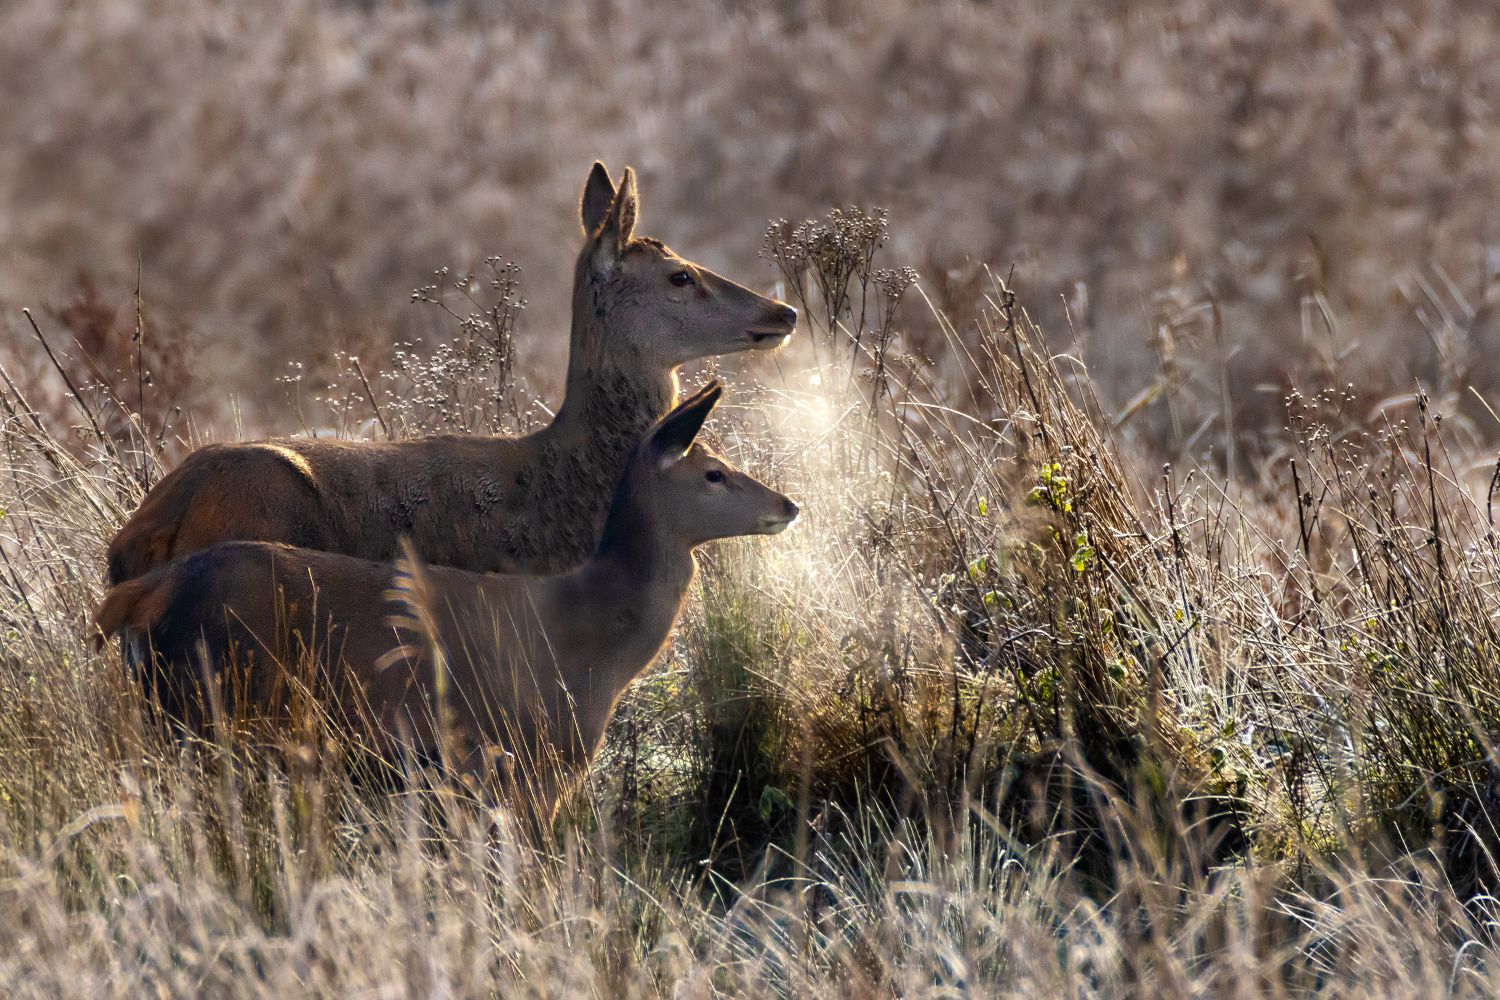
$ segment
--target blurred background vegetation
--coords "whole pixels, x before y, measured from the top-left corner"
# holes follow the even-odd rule
[[[1016,269],[1012,283],[1059,347],[1084,346],[1104,400],[1115,409],[1149,398],[1139,429],[1189,439],[1195,429],[1169,413],[1172,396],[1228,392],[1236,408],[1278,425],[1282,387],[1293,375],[1318,373],[1396,394],[1489,380],[1500,330],[1484,310],[1500,244],[1490,207],[1500,196],[1500,63],[1492,57],[1500,13],[1480,0],[1406,0],[1400,3],[975,3],[715,2],[686,9],[633,2],[342,3],[284,0],[251,5],[199,0],[70,3],[12,0],[0,17],[0,302],[61,310],[95,289],[100,305],[127,310],[138,266],[158,326],[189,330],[203,396],[238,393],[255,425],[289,429],[268,382],[290,358],[315,366],[340,349],[370,355],[435,329],[406,299],[439,265],[468,270],[498,252],[526,268],[522,369],[539,390],[558,391],[580,178],[594,157],[640,170],[653,232],[712,267],[752,278],[767,276],[756,256],[766,219],[807,217],[844,204],[889,208],[893,258],[922,271],[926,293],[957,325],[972,319],[985,286],[982,265]],[[1196,371],[1204,357],[1230,359],[1235,376],[1226,387]]]
[[[0,816],[0,979],[7,995],[371,995],[1494,996],[1495,895],[1500,878],[1500,564],[1494,529],[1497,343],[1500,15],[1482,3],[868,3],[397,3],[14,0],[0,7]],[[642,172],[642,233],[800,307],[800,334],[775,358],[703,365],[732,384],[709,429],[738,464],[798,498],[805,515],[786,536],[712,546],[671,649],[623,702],[600,761],[540,858],[441,787],[373,794],[336,736],[269,746],[164,740],[111,650],[90,642],[105,543],[160,473],[201,439],[305,431],[367,437],[525,430],[559,402],[579,186],[592,159]]]

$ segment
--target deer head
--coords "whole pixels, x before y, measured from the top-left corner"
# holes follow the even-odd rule
[[[797,311],[785,303],[759,294],[680,256],[658,240],[633,235],[640,207],[634,170],[627,167],[617,190],[602,163],[595,163],[582,193],[580,216],[586,239],[580,258],[575,309],[591,309],[607,333],[600,347],[604,352],[621,352],[670,368],[703,357],[779,347],[796,328]]]

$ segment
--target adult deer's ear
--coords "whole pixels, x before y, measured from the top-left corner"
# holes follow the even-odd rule
[[[631,239],[638,216],[638,194],[635,170],[626,166],[620,187],[616,193],[612,209],[611,217],[622,245]]]
[[[650,454],[660,465],[667,465],[678,460],[687,453],[707,418],[717,404],[722,394],[722,386],[718,381],[714,381],[682,403],[661,420],[651,433],[648,444]]]
[[[596,270],[603,272],[612,270],[632,236],[638,213],[638,198],[635,174],[632,168],[626,167],[620,186],[614,195],[613,201],[599,231],[594,255]]]
[[[607,215],[615,200],[616,190],[603,162],[595,161],[582,191],[580,206],[580,219],[586,237],[593,237],[604,224]]]

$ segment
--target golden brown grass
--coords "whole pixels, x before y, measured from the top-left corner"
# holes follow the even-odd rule
[[[292,995],[1493,996],[1500,719],[1492,417],[1467,386],[1487,392],[1486,195],[1495,184],[1486,107],[1498,40],[1488,7],[1458,1],[1228,10],[1161,4],[1118,15],[1093,4],[726,8],[717,20],[626,3],[558,9],[160,0],[71,8],[20,0],[0,10],[0,94],[25,94],[0,121],[0,298],[30,303],[71,390],[17,312],[0,360],[0,954],[0,992],[13,996]],[[732,274],[761,272],[803,308],[806,333],[770,366],[738,371],[714,429],[737,462],[802,502],[803,522],[767,544],[727,544],[710,557],[670,654],[637,685],[615,721],[603,756],[541,858],[442,786],[386,795],[356,781],[344,745],[178,745],[163,737],[111,651],[94,652],[87,631],[108,538],[191,430],[174,401],[235,434],[222,383],[247,394],[250,428],[319,426],[354,435],[517,427],[537,417],[557,364],[579,170],[596,155],[643,169],[647,228]],[[858,200],[892,205],[891,232],[859,211],[764,231],[764,220]],[[491,288],[481,255],[499,248],[526,265],[524,282]],[[480,269],[476,305],[453,285],[470,260]]]
[[[93,654],[84,625],[103,542],[140,490],[128,440],[97,439],[75,455],[16,413],[5,426],[4,698],[0,698],[0,846],[8,913],[0,982],[17,994],[326,995],[439,990],[458,995],[1118,995],[1144,988],[1176,995],[1486,995],[1492,992],[1492,763],[1497,721],[1493,599],[1497,573],[1483,495],[1467,491],[1431,421],[1367,437],[1343,422],[1344,394],[1290,402],[1292,467],[1227,492],[1203,470],[1142,479],[1112,439],[1075,359],[1054,357],[998,278],[970,342],[952,328],[947,379],[966,378],[963,408],[948,405],[934,367],[904,353],[885,311],[835,310],[763,386],[741,381],[719,436],[742,462],[804,501],[805,523],[769,545],[729,544],[710,560],[673,652],[629,697],[592,779],[567,809],[547,858],[515,841],[503,816],[483,818],[443,788],[389,795],[354,781],[339,741],[268,751],[235,742],[180,747],[163,738],[112,653]],[[893,276],[851,265],[849,303],[878,300],[861,283]],[[879,234],[856,220],[844,253]],[[850,367],[856,331],[868,350]]]

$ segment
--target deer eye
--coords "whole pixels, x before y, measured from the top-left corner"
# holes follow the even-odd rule
[[[687,270],[680,270],[671,274],[669,278],[671,284],[677,287],[685,287],[694,284],[694,278]]]
[[[717,484],[725,481],[725,475],[723,471],[718,469],[711,469],[705,473],[705,478],[708,482]]]

